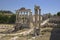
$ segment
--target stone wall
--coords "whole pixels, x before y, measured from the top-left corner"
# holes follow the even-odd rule
[[[15,25],[13,24],[0,24],[0,32],[4,32],[9,30],[13,30]]]

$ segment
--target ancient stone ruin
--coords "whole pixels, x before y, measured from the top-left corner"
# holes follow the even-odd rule
[[[31,9],[27,9],[23,7],[22,8],[17,10],[16,13],[16,23],[15,30],[18,30],[22,28],[22,27],[29,28],[34,28],[34,33],[35,35],[39,35],[40,33],[40,29],[41,17],[41,11],[40,6],[36,6],[35,4],[34,11],[35,11],[34,15],[32,14]]]

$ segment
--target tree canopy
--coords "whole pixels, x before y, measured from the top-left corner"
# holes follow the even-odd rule
[[[4,11],[0,10],[0,22],[1,24],[5,24],[9,23],[10,24],[11,23],[15,23],[16,17],[17,16],[10,11]],[[2,14],[6,13],[10,14],[11,13],[13,15],[4,15]]]
[[[15,23],[16,17],[16,15],[14,14],[9,17],[10,16],[2,15],[0,13],[0,23],[4,24],[5,22],[5,24],[10,23],[8,24],[12,23]]]
[[[60,12],[57,12],[57,16],[60,16]]]
[[[14,12],[4,10],[0,10],[0,13],[12,13]]]

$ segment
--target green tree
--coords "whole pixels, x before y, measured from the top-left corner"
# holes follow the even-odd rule
[[[57,16],[60,16],[60,12],[57,12]]]
[[[15,23],[16,19],[16,15],[14,14],[10,16],[12,17],[9,18],[9,23]]]
[[[9,17],[4,15],[0,15],[0,23],[8,23],[9,19]]]
[[[0,10],[0,13],[12,13],[14,12],[4,10]]]
[[[12,12],[10,11],[0,10],[0,23],[3,23],[1,24],[6,23],[4,24],[9,23],[15,23],[16,16],[15,18],[16,15],[15,14],[10,16],[8,15],[3,15],[7,13],[10,14],[8,13],[12,14]]]
[[[1,13],[0,15],[0,23],[2,23],[3,22]]]
[[[8,23],[9,21],[9,16],[3,16],[3,19],[1,20],[4,20],[4,23]]]

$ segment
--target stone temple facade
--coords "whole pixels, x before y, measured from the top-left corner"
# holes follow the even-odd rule
[[[39,35],[40,31],[40,27],[41,19],[41,11],[40,6],[36,6],[35,4],[34,9],[34,13],[35,11],[34,15],[32,14],[31,9],[27,9],[23,7],[22,8],[17,10],[16,13],[16,23],[15,30],[19,30],[21,27],[30,28],[34,28],[34,34],[35,34]]]

